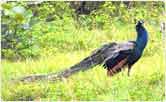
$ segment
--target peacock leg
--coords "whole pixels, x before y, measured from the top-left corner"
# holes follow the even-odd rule
[[[128,65],[128,76],[130,76],[130,73],[131,67],[132,66]]]

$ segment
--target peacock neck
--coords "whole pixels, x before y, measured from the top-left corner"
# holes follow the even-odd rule
[[[138,48],[142,51],[143,51],[147,44],[148,40],[148,34],[145,28],[143,27],[139,27],[141,28],[137,29],[137,36],[136,43]]]

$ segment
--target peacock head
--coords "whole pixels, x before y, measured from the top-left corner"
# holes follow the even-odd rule
[[[144,21],[143,20],[139,20],[136,25],[136,30],[140,30],[138,29],[143,28]]]

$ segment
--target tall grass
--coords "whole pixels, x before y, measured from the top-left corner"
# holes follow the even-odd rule
[[[52,43],[59,44],[64,44],[64,48],[56,48],[56,51],[53,53],[49,53],[50,51],[46,48],[41,50],[48,56],[43,56],[38,59],[28,59],[28,58],[24,61],[19,61],[11,62],[6,60],[2,60],[2,96],[3,100],[164,100],[164,72],[163,59],[162,46],[161,33],[159,32],[159,28],[149,25],[146,26],[149,32],[149,40],[148,45],[145,51],[143,56],[132,68],[130,77],[127,76],[127,69],[118,74],[110,78],[106,74],[106,70],[103,69],[102,66],[97,66],[90,70],[84,72],[80,72],[74,75],[69,78],[62,81],[54,82],[50,82],[44,81],[29,83],[13,83],[9,80],[14,79],[31,74],[43,74],[55,72],[59,71],[68,67],[78,62],[82,59],[87,56],[96,48],[100,47],[103,43],[115,41],[121,42],[122,41],[134,40],[136,36],[134,25],[125,25],[121,26],[116,26],[110,30],[103,30],[105,31],[95,29],[90,31],[80,29],[76,35],[75,32],[70,32],[70,35],[62,34],[57,35]],[[71,47],[78,47],[76,48],[71,49]],[[49,34],[55,38],[51,33]]]

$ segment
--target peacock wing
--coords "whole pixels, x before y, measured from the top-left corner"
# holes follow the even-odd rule
[[[108,74],[112,76],[114,74],[120,71],[121,71],[121,70],[127,63],[128,58],[133,52],[133,50],[135,46],[135,42],[131,41],[133,42],[129,41],[131,42],[121,43],[120,43],[115,46],[114,47],[114,51],[110,51],[112,52],[105,60],[103,65],[106,69],[107,67],[108,73]]]

